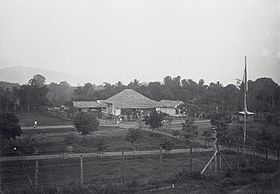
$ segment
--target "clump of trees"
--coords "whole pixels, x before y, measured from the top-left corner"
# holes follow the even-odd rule
[[[49,90],[45,84],[46,78],[39,74],[35,74],[32,79],[29,80],[29,84],[27,85],[23,85],[15,92],[17,97],[19,98],[19,103],[20,107],[28,111],[33,110],[38,110],[43,106],[47,104],[47,100],[46,95]]]
[[[14,144],[15,142],[11,140],[15,140],[17,136],[20,136],[22,132],[21,127],[19,124],[19,119],[12,113],[0,113],[0,147],[0,154],[8,154],[12,153],[15,145]]]
[[[152,133],[154,129],[157,129],[163,125],[162,121],[164,120],[164,117],[162,113],[158,113],[157,111],[151,111],[149,115],[148,115],[144,118],[145,124],[145,125],[149,125],[152,130]]]
[[[236,112],[243,109],[243,98],[244,90],[243,84],[239,81],[235,84],[230,84],[223,86],[219,81],[206,84],[202,78],[197,82],[191,79],[184,79],[179,76],[174,77],[166,76],[162,81],[158,81],[143,83],[136,79],[125,85],[120,81],[114,84],[104,82],[104,84],[99,86],[87,82],[84,86],[72,87],[65,81],[60,82],[59,84],[53,83],[46,85],[44,76],[37,74],[26,84],[12,89],[0,88],[0,110],[5,111],[17,110],[19,108],[26,110],[36,110],[45,105],[52,105],[56,106],[64,104],[70,104],[69,102],[75,100],[86,100],[93,101],[99,99],[106,99],[127,88],[134,89],[147,97],[157,101],[165,99],[172,100],[179,100],[184,102],[186,106],[177,110],[179,111],[186,112],[193,117],[203,112],[206,116],[215,111],[222,112]],[[280,112],[280,86],[270,78],[260,78],[254,81],[248,80],[248,109],[256,113],[271,113],[275,114]]]
[[[230,116],[225,113],[216,113],[211,116],[210,122],[214,127],[217,133],[217,137],[219,141],[219,143],[226,144],[228,144],[230,139],[230,132],[228,128],[228,124],[232,121],[231,120]]]
[[[73,124],[77,131],[83,135],[84,137],[83,139],[85,143],[86,134],[87,135],[91,133],[91,132],[96,131],[99,129],[99,122],[93,114],[88,112],[80,112],[75,116]]]
[[[179,76],[176,77],[166,76],[162,82],[158,81],[146,83],[141,83],[136,78],[127,85],[125,85],[120,82],[114,84],[104,83],[102,88],[88,83],[81,87],[79,87],[75,90],[73,99],[78,100],[88,100],[105,99],[127,88],[133,89],[150,98],[157,101],[164,99],[175,100],[179,100],[185,102],[186,106],[178,108],[178,112],[186,112],[193,117],[203,112],[209,114],[217,110],[220,112],[237,112],[238,110],[242,110],[243,104],[243,84],[239,80],[237,83],[224,86],[219,82],[212,82],[207,86],[202,78],[197,82],[191,79],[183,79]],[[255,81],[249,81],[248,84],[249,91],[248,96],[248,109],[254,112],[271,112],[275,113],[280,111],[280,86],[271,79],[269,78],[260,78]]]
[[[16,139],[16,137],[21,135],[22,132],[21,127],[19,124],[19,120],[16,116],[15,114],[11,113],[0,113],[0,134],[1,140],[4,139],[8,139],[6,140],[12,139]]]
[[[49,91],[47,92],[46,97],[48,101],[49,104],[53,106],[59,106],[64,105],[71,106],[72,103],[70,103],[73,97],[75,87],[70,86],[68,82],[64,81],[63,81],[59,83],[50,83],[48,86]]]

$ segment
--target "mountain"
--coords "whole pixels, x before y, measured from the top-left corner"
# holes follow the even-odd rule
[[[11,66],[13,67],[8,67],[0,69],[0,81],[7,82],[17,83],[22,84],[26,84],[35,74],[39,74],[43,75],[46,79],[46,83],[50,83],[53,82],[58,83],[62,81],[66,81],[71,85],[75,86],[80,85],[84,85],[84,83],[90,82],[94,84],[93,79],[94,78],[76,75],[72,75],[70,74],[53,71],[48,70],[41,68],[28,67],[20,66]]]

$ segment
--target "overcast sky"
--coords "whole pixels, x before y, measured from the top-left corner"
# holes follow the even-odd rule
[[[248,55],[248,78],[254,80],[259,77],[270,77],[280,84],[280,4],[278,0],[140,0],[0,0],[0,68],[11,66],[22,66],[41,67],[46,69],[94,77],[93,81],[100,83],[104,81],[113,83],[119,80],[125,84],[137,77],[142,82],[160,80],[167,75],[175,76],[179,75],[183,78],[190,78],[196,81],[202,78],[208,83],[212,81],[220,81],[224,84],[235,83],[235,79],[242,78],[244,63],[244,56]]]

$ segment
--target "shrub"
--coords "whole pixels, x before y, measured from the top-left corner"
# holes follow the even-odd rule
[[[97,131],[99,128],[99,122],[96,118],[95,116],[90,113],[86,112],[81,112],[77,114],[74,120],[73,126],[74,125],[77,131],[83,135],[84,135],[84,139],[85,141],[85,136],[94,131]]]
[[[165,150],[165,151],[169,151],[172,150],[172,149],[174,145],[173,143],[166,139],[164,139],[162,143],[160,143],[161,148]]]
[[[97,149],[97,152],[103,154],[103,153],[107,148],[108,147],[106,143],[106,141],[104,137],[100,137],[102,138],[97,138],[96,141],[96,145],[95,145]]]
[[[11,113],[0,113],[0,138],[10,139],[14,139],[17,137],[15,136],[20,136],[22,132],[21,128],[19,124],[19,120],[16,116],[15,114]]]
[[[173,136],[177,136],[181,134],[180,133],[178,130],[172,130],[172,134]]]

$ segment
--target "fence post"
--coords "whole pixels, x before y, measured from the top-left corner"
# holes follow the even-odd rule
[[[192,171],[192,150],[193,152],[192,143],[190,146],[190,171]]]
[[[80,155],[80,169],[81,167],[80,171],[81,169],[80,179],[81,183],[80,181],[82,188],[84,184],[84,175],[83,162],[83,155]]]
[[[160,145],[160,167],[162,167],[162,147]]]
[[[2,191],[2,178],[0,173],[0,194],[1,194],[5,193]]]
[[[35,180],[34,189],[36,190],[38,188],[38,184],[39,170],[39,162],[37,159],[35,162]]]
[[[124,151],[122,151],[122,182],[124,186],[125,184],[125,175],[124,172],[125,174],[124,169]]]
[[[277,152],[278,150],[277,155],[278,168],[280,168],[280,158],[279,160],[280,154],[280,143],[278,140],[278,147],[277,145],[278,149]]]
[[[219,155],[219,168],[220,172],[222,168],[222,158],[220,153]]]
[[[214,159],[214,169],[216,175],[217,172],[217,156],[215,154]]]

